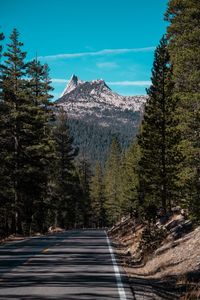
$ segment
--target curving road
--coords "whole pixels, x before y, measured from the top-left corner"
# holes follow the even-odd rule
[[[133,296],[121,269],[116,262],[115,257],[106,234],[103,230],[74,230],[58,234],[33,238],[20,242],[12,242],[0,247],[0,299],[21,299],[25,300],[48,299],[83,300],[81,299],[94,300],[132,300]]]

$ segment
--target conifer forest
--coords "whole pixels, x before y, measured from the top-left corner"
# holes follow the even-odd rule
[[[15,27],[10,34],[8,45],[4,43],[4,32],[0,33],[0,235],[7,236],[14,234],[31,235],[35,233],[45,233],[51,225],[65,229],[80,228],[102,228],[112,226],[124,216],[136,216],[145,220],[152,220],[161,207],[165,212],[177,205],[187,210],[190,219],[199,224],[200,216],[200,22],[200,7],[199,0],[169,0],[164,17],[167,23],[167,30],[161,38],[155,50],[150,86],[147,90],[147,99],[137,135],[123,147],[120,142],[121,133],[107,136],[99,141],[95,140],[104,149],[104,143],[109,143],[109,151],[95,161],[82,154],[81,142],[77,148],[73,138],[74,130],[78,131],[78,125],[71,129],[67,111],[57,106],[52,99],[52,86],[48,65],[41,63],[39,57],[27,62],[26,45],[23,45],[23,36]]]

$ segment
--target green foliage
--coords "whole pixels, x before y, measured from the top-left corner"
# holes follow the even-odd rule
[[[140,196],[142,193],[142,200],[148,205],[153,203],[166,209],[171,207],[171,205],[176,203],[178,187],[177,185],[180,162],[182,158],[178,148],[180,137],[178,126],[178,119],[174,113],[177,104],[175,99],[172,97],[173,83],[171,78],[172,74],[172,69],[169,63],[169,55],[167,49],[167,41],[165,37],[163,37],[155,52],[155,56],[152,74],[152,85],[147,91],[149,98],[145,108],[144,119],[142,123],[141,132],[138,137],[138,141],[141,149],[140,170]]]
[[[27,65],[26,73],[29,79],[27,83],[28,96],[30,103],[28,106],[28,121],[31,133],[27,144],[26,145],[27,160],[24,161],[26,170],[23,181],[23,190],[26,195],[24,203],[26,229],[30,231],[33,230],[43,231],[47,228],[45,222],[46,208],[47,189],[49,178],[49,165],[51,160],[53,161],[54,157],[53,144],[50,126],[46,125],[51,117],[50,102],[51,97],[48,93],[52,88],[46,85],[46,78],[48,78],[48,71],[45,66],[41,65],[37,60],[34,60]]]
[[[74,145],[80,149],[79,156],[83,156],[87,154],[87,157],[93,165],[97,160],[104,164],[110,148],[112,142],[113,136],[117,136],[122,149],[125,150],[130,144],[137,133],[138,128],[134,125],[140,123],[140,119],[141,117],[140,112],[130,112],[128,109],[123,112],[119,109],[119,117],[122,118],[128,119],[131,121],[127,124],[123,124],[123,126],[118,125],[116,121],[112,116],[110,110],[109,113],[110,117],[113,122],[109,127],[104,127],[99,125],[98,122],[95,122],[94,119],[92,121],[85,119],[69,119],[69,125],[70,131],[74,139]]]
[[[170,0],[165,17],[169,23],[166,36],[162,38],[156,50],[152,72],[152,84],[147,91],[149,98],[145,108],[144,116],[136,142],[131,142],[136,133],[136,127],[116,125],[114,119],[109,128],[97,126],[88,120],[67,120],[67,114],[62,110],[58,112],[51,102],[51,83],[48,66],[41,64],[37,59],[25,64],[26,53],[21,50],[23,45],[19,40],[19,33],[15,28],[10,37],[10,42],[4,55],[4,61],[0,66],[0,226],[7,233],[30,233],[34,231],[46,231],[49,225],[60,226],[64,228],[113,225],[125,214],[136,214],[143,217],[150,222],[155,219],[157,209],[160,205],[166,210],[177,204],[185,205],[192,219],[199,223],[200,211],[200,72],[200,30],[199,26],[200,12],[199,0]],[[124,116],[139,121],[141,117],[139,113],[124,111]],[[97,162],[92,175],[90,162]],[[5,37],[0,33],[0,42]],[[2,55],[2,48],[0,44],[0,59]],[[76,146],[80,149],[78,158]]]
[[[158,228],[158,227],[154,225],[153,227],[146,226],[143,231],[142,234],[139,245],[138,250],[140,250],[140,256],[142,256],[141,258],[145,261],[148,256],[154,253],[155,250],[160,246],[163,241],[167,236],[167,230],[163,228]]]
[[[111,145],[110,152],[107,159],[105,167],[105,175],[104,179],[105,191],[105,206],[107,217],[108,222],[110,225],[113,224],[119,220],[122,215],[121,214],[121,172],[120,174],[121,166],[121,150],[120,145],[117,139],[118,138],[114,138]]]
[[[79,198],[78,206],[79,216],[79,226],[88,227],[91,225],[91,220],[92,212],[91,207],[90,190],[91,172],[91,168],[90,164],[86,158],[87,157],[80,157],[76,165],[77,171],[79,177],[81,194],[81,198]]]
[[[102,170],[100,162],[97,162],[95,166],[94,173],[94,174],[91,179],[90,188],[91,207],[92,211],[92,221],[93,225],[97,228],[105,226],[106,222],[105,210],[104,206],[105,204],[104,187]]]
[[[173,63],[173,72],[175,81],[176,91],[182,93],[186,92],[186,93],[190,92],[194,93],[199,91],[200,65],[200,47],[199,49],[200,41],[200,26],[199,28],[200,11],[199,0],[169,0],[168,7],[165,16],[166,20],[170,23],[167,29],[167,33],[169,41],[169,49],[172,65]]]
[[[139,182],[138,173],[138,163],[140,156],[140,149],[137,143],[135,142],[134,141],[126,151],[122,158],[121,179],[121,189],[122,193],[121,206],[122,213],[125,215],[129,214],[133,214],[134,211],[138,210],[139,203],[138,202],[138,186]]]
[[[1,111],[0,128],[0,141],[1,151],[0,160],[1,164],[0,169],[0,197],[1,201],[0,212],[0,226],[7,234],[12,233],[29,233],[37,231],[43,232],[46,231],[48,226],[55,224],[64,227],[71,227],[75,225],[78,212],[77,199],[80,199],[82,191],[80,185],[79,179],[73,162],[76,152],[71,145],[73,141],[70,136],[65,112],[60,112],[56,122],[51,103],[51,82],[49,76],[49,70],[47,65],[43,65],[36,59],[26,64],[25,61],[26,53],[21,50],[22,44],[19,40],[19,34],[15,28],[10,37],[11,41],[4,54],[5,60],[1,66],[0,87],[0,107]],[[4,38],[1,34],[0,38]]]
[[[8,113],[8,106],[3,100],[3,87],[2,68],[1,64],[0,71],[0,227],[4,228],[5,233],[8,233],[8,223],[7,221],[9,213],[9,209],[11,205],[11,199],[13,194],[10,176],[9,169],[10,163],[10,155],[8,147],[10,140],[7,135],[8,120],[6,117]],[[3,46],[0,44],[0,58],[1,60]],[[2,32],[0,35],[0,42],[5,38]]]
[[[30,127],[28,123],[28,108],[29,100],[25,93],[26,83],[24,79],[26,66],[24,60],[27,54],[20,49],[24,45],[18,40],[19,34],[15,28],[10,37],[11,42],[8,46],[7,52],[4,53],[5,61],[3,65],[1,65],[2,79],[2,92],[3,104],[5,109],[5,113],[3,117],[4,129],[2,132],[4,137],[4,141],[6,144],[7,156],[9,160],[9,172],[10,186],[12,186],[12,195],[10,198],[11,206],[14,208],[11,213],[12,215],[12,224],[11,226],[13,230],[20,232],[22,231],[22,225],[21,221],[22,217],[22,207],[23,203],[22,198],[22,189],[24,173],[24,164],[23,159],[26,159],[26,155],[25,146],[28,141],[30,133]]]
[[[64,228],[70,228],[74,226],[74,222],[76,218],[76,198],[74,194],[75,169],[73,161],[77,153],[77,149],[74,149],[72,145],[73,140],[70,135],[68,126],[67,121],[67,115],[64,110],[60,110],[57,116],[56,125],[53,132],[55,141],[55,148],[56,156],[54,168],[55,188],[56,202],[54,205],[55,222],[55,226],[59,225]]]
[[[182,171],[180,175],[184,187],[182,190],[182,201],[188,209],[194,219],[199,220],[200,214],[199,188],[200,168],[200,146],[199,142],[200,138],[200,28],[199,24],[200,14],[200,6],[198,0],[169,0],[168,7],[165,15],[166,20],[170,22],[167,31],[169,42],[169,51],[173,68],[173,79],[175,84],[174,95],[178,101],[178,105],[176,113],[180,115],[181,124],[180,129],[182,137],[182,142],[180,146],[185,159],[182,164]]]

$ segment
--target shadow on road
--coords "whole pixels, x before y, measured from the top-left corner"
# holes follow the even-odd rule
[[[80,300],[85,299],[91,299],[96,300],[100,299],[109,300],[119,299],[119,297],[113,265],[105,236],[101,230],[101,233],[95,232],[86,232],[80,233],[62,234],[51,237],[41,237],[23,242],[17,245],[9,245],[3,248],[0,247],[0,299],[19,299],[23,300],[50,299]],[[133,300],[132,296],[127,296],[127,300]]]

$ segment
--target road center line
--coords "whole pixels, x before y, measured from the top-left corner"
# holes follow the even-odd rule
[[[110,243],[109,239],[106,232],[105,231],[106,238],[108,245],[112,261],[114,269],[116,279],[117,283],[118,291],[120,298],[120,300],[127,300],[126,294],[124,289],[120,273],[116,260],[114,255],[113,250]]]
[[[32,260],[32,258],[29,258],[28,260],[23,263],[23,265],[25,265],[29,264]]]
[[[49,248],[47,248],[43,250],[42,253],[45,253],[49,251]]]

